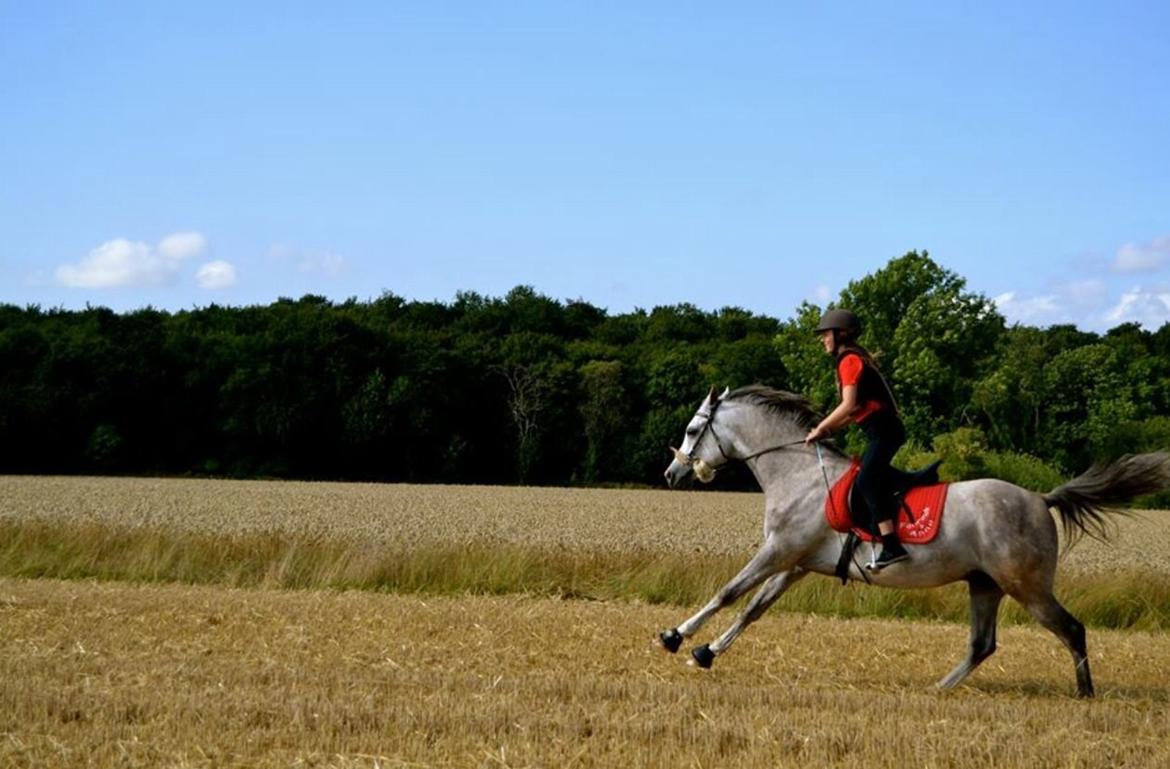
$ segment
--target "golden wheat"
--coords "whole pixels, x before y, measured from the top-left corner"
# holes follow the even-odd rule
[[[557,547],[588,547],[607,550],[654,549],[688,552],[698,549],[737,553],[751,548],[759,536],[762,495],[722,493],[671,493],[664,491],[472,486],[154,479],[0,476],[0,518],[102,523],[128,527],[161,526],[181,531],[227,534],[278,533],[366,540],[411,546],[441,543],[496,542]]]
[[[166,479],[0,476],[0,521],[38,521],[165,529],[177,532],[225,535],[284,534],[307,538],[326,538],[400,547],[499,543],[542,548],[619,552],[750,554],[758,543],[762,526],[763,496],[757,493],[387,484],[360,484]],[[1130,518],[1115,518],[1116,534],[1108,544],[1085,539],[1072,550],[1062,568],[1106,574],[1119,569],[1170,573],[1170,514],[1164,511],[1142,511]]]
[[[726,766],[743,767],[1162,767],[1170,763],[1170,699],[1165,671],[1170,668],[1170,638],[1165,634],[1094,632],[1090,647],[1098,685],[1098,701],[1074,701],[1072,660],[1053,636],[1032,626],[1003,628],[999,653],[956,692],[938,693],[931,685],[964,653],[966,627],[769,614],[709,673],[692,669],[648,643],[653,630],[678,621],[677,608],[513,597],[420,598],[359,592],[234,590],[220,588],[0,580],[0,765],[8,767],[553,767]]]

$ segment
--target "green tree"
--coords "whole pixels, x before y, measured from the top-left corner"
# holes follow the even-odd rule
[[[631,471],[636,477],[648,480],[658,478],[669,456],[668,446],[679,444],[686,425],[707,389],[700,371],[696,354],[692,351],[675,350],[660,357],[651,363],[646,380],[647,409],[642,420],[640,434],[633,453],[634,466]]]
[[[1005,331],[993,369],[975,384],[971,396],[971,407],[985,426],[990,445],[999,450],[1033,451],[1040,428],[1040,421],[1045,392],[1043,369],[1048,359],[1044,332],[1034,328],[1015,326]]]
[[[583,477],[586,482],[593,482],[607,477],[613,461],[613,453],[619,448],[621,431],[627,424],[628,404],[623,385],[623,367],[620,362],[608,360],[592,360],[580,367],[581,391],[580,409],[587,443]]]
[[[645,333],[648,340],[663,343],[700,343],[711,339],[714,331],[714,325],[709,314],[688,303],[683,303],[678,305],[657,307],[650,313]]]
[[[814,331],[822,314],[822,308],[804,301],[799,307],[795,317],[782,324],[774,340],[774,347],[785,372],[788,389],[804,395],[821,410],[828,410],[835,404],[838,393],[832,361],[828,358]]]
[[[1043,415],[1043,431],[1049,443],[1047,455],[1053,457],[1067,470],[1072,471],[1087,465],[1097,453],[1107,445],[1116,428],[1134,417],[1138,410],[1126,377],[1125,367],[1112,347],[1098,343],[1066,350],[1050,361],[1044,368],[1045,393]]]
[[[931,435],[955,429],[963,423],[974,386],[994,364],[994,354],[1004,330],[1004,320],[985,296],[961,291],[964,284],[962,280],[948,280],[945,284],[920,296],[911,303],[894,333],[893,346],[895,356],[890,363],[891,375],[900,398],[908,435],[925,443]]]
[[[532,481],[540,457],[540,444],[547,426],[547,417],[554,404],[556,365],[561,357],[559,340],[549,335],[526,331],[509,335],[502,343],[498,359],[493,368],[506,384],[507,411],[515,431],[517,476],[521,483]]]
[[[98,306],[79,311],[0,305],[0,472],[210,472],[240,475],[462,482],[569,482],[586,479],[657,483],[668,454],[709,385],[733,387],[757,381],[806,394],[824,410],[838,398],[832,365],[812,333],[822,309],[806,302],[784,323],[731,306],[709,313],[686,303],[611,316],[584,301],[558,302],[521,285],[501,299],[461,292],[453,302],[415,302],[387,293],[370,302],[335,302],[313,295],[249,307],[207,307],[170,314],[149,308],[122,314]],[[1100,335],[1065,326],[1005,329],[991,305],[924,253],[912,252],[849,284],[838,302],[858,311],[868,330],[862,340],[876,355],[898,394],[920,453],[934,434],[951,453],[972,444],[970,426],[986,433],[985,469],[1043,487],[1051,473],[1037,457],[1078,469],[1093,458],[1122,450],[1164,447],[1170,413],[1170,323],[1153,334],[1128,323]],[[720,488],[750,488],[750,479],[731,470],[720,474]]]
[[[966,282],[954,273],[941,267],[930,258],[927,252],[911,251],[902,256],[892,259],[882,268],[862,278],[850,282],[841,293],[837,306],[850,309],[862,319],[864,329],[861,343],[884,365],[898,356],[896,332],[913,305],[927,295],[960,296]]]
[[[986,473],[985,457],[986,443],[984,434],[977,428],[963,427],[953,431],[935,436],[933,443],[934,451],[943,464],[940,469],[942,479],[950,481],[958,481],[984,477]]]

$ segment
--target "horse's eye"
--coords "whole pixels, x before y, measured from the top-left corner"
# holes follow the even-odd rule
[[[685,431],[687,436],[694,436],[698,434],[698,428],[689,428]]]

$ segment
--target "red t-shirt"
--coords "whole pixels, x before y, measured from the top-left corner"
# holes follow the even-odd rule
[[[841,386],[858,386],[864,369],[864,362],[860,356],[854,353],[843,355],[838,364],[838,375]],[[883,408],[882,402],[877,400],[870,400],[859,404],[859,408],[852,417],[854,423],[859,424],[872,415]]]

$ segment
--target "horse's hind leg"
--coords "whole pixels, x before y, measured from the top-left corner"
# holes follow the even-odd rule
[[[1064,608],[1049,591],[1037,595],[1018,599],[1038,622],[1057,636],[1071,652],[1075,665],[1077,680],[1078,697],[1092,697],[1094,693],[1087,654],[1085,627]]]
[[[715,656],[724,652],[747,627],[765,613],[770,606],[790,587],[809,573],[797,567],[788,571],[773,575],[764,583],[732,625],[712,644],[698,647],[692,651],[693,658],[701,667],[710,667]]]
[[[955,669],[936,685],[941,689],[950,689],[958,685],[996,650],[996,632],[998,611],[1004,592],[994,580],[982,572],[977,572],[968,577],[970,600],[970,618],[971,626],[968,655]]]

